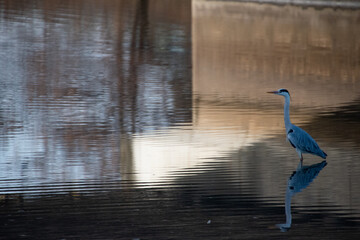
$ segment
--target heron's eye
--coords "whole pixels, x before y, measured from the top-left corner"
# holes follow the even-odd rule
[[[292,186],[288,187],[292,190],[294,190],[294,186]]]

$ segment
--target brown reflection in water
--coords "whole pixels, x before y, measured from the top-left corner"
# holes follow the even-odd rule
[[[344,10],[325,8],[320,10],[293,6],[279,6],[264,4],[229,2],[202,1],[194,0],[193,5],[193,90],[204,97],[211,92],[223,96],[238,96],[260,101],[264,99],[264,90],[277,89],[281,87],[288,88],[294,96],[298,96],[293,104],[308,106],[332,106],[351,101],[357,98],[360,81],[360,47],[359,10]]]

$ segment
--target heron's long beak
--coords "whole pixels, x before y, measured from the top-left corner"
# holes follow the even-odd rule
[[[274,94],[278,93],[278,91],[270,91],[266,93]]]

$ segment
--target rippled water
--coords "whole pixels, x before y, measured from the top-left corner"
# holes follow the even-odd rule
[[[238,2],[153,0],[147,1],[84,1],[18,1],[0,0],[0,225],[1,239],[231,239],[305,239],[352,239],[360,236],[359,148],[360,138],[359,106],[360,48],[359,10],[355,2],[342,6],[334,4],[311,7]],[[264,92],[286,87],[292,95],[291,116],[293,122],[308,131],[328,154],[327,162],[315,156],[305,154],[304,167],[298,167],[298,155],[285,140],[282,99]]]

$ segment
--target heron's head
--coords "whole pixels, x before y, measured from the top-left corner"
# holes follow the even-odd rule
[[[269,93],[279,95],[281,95],[285,97],[289,96],[290,98],[290,94],[288,90],[286,89],[281,88],[281,89],[276,90],[278,91],[271,91],[266,93]]]

